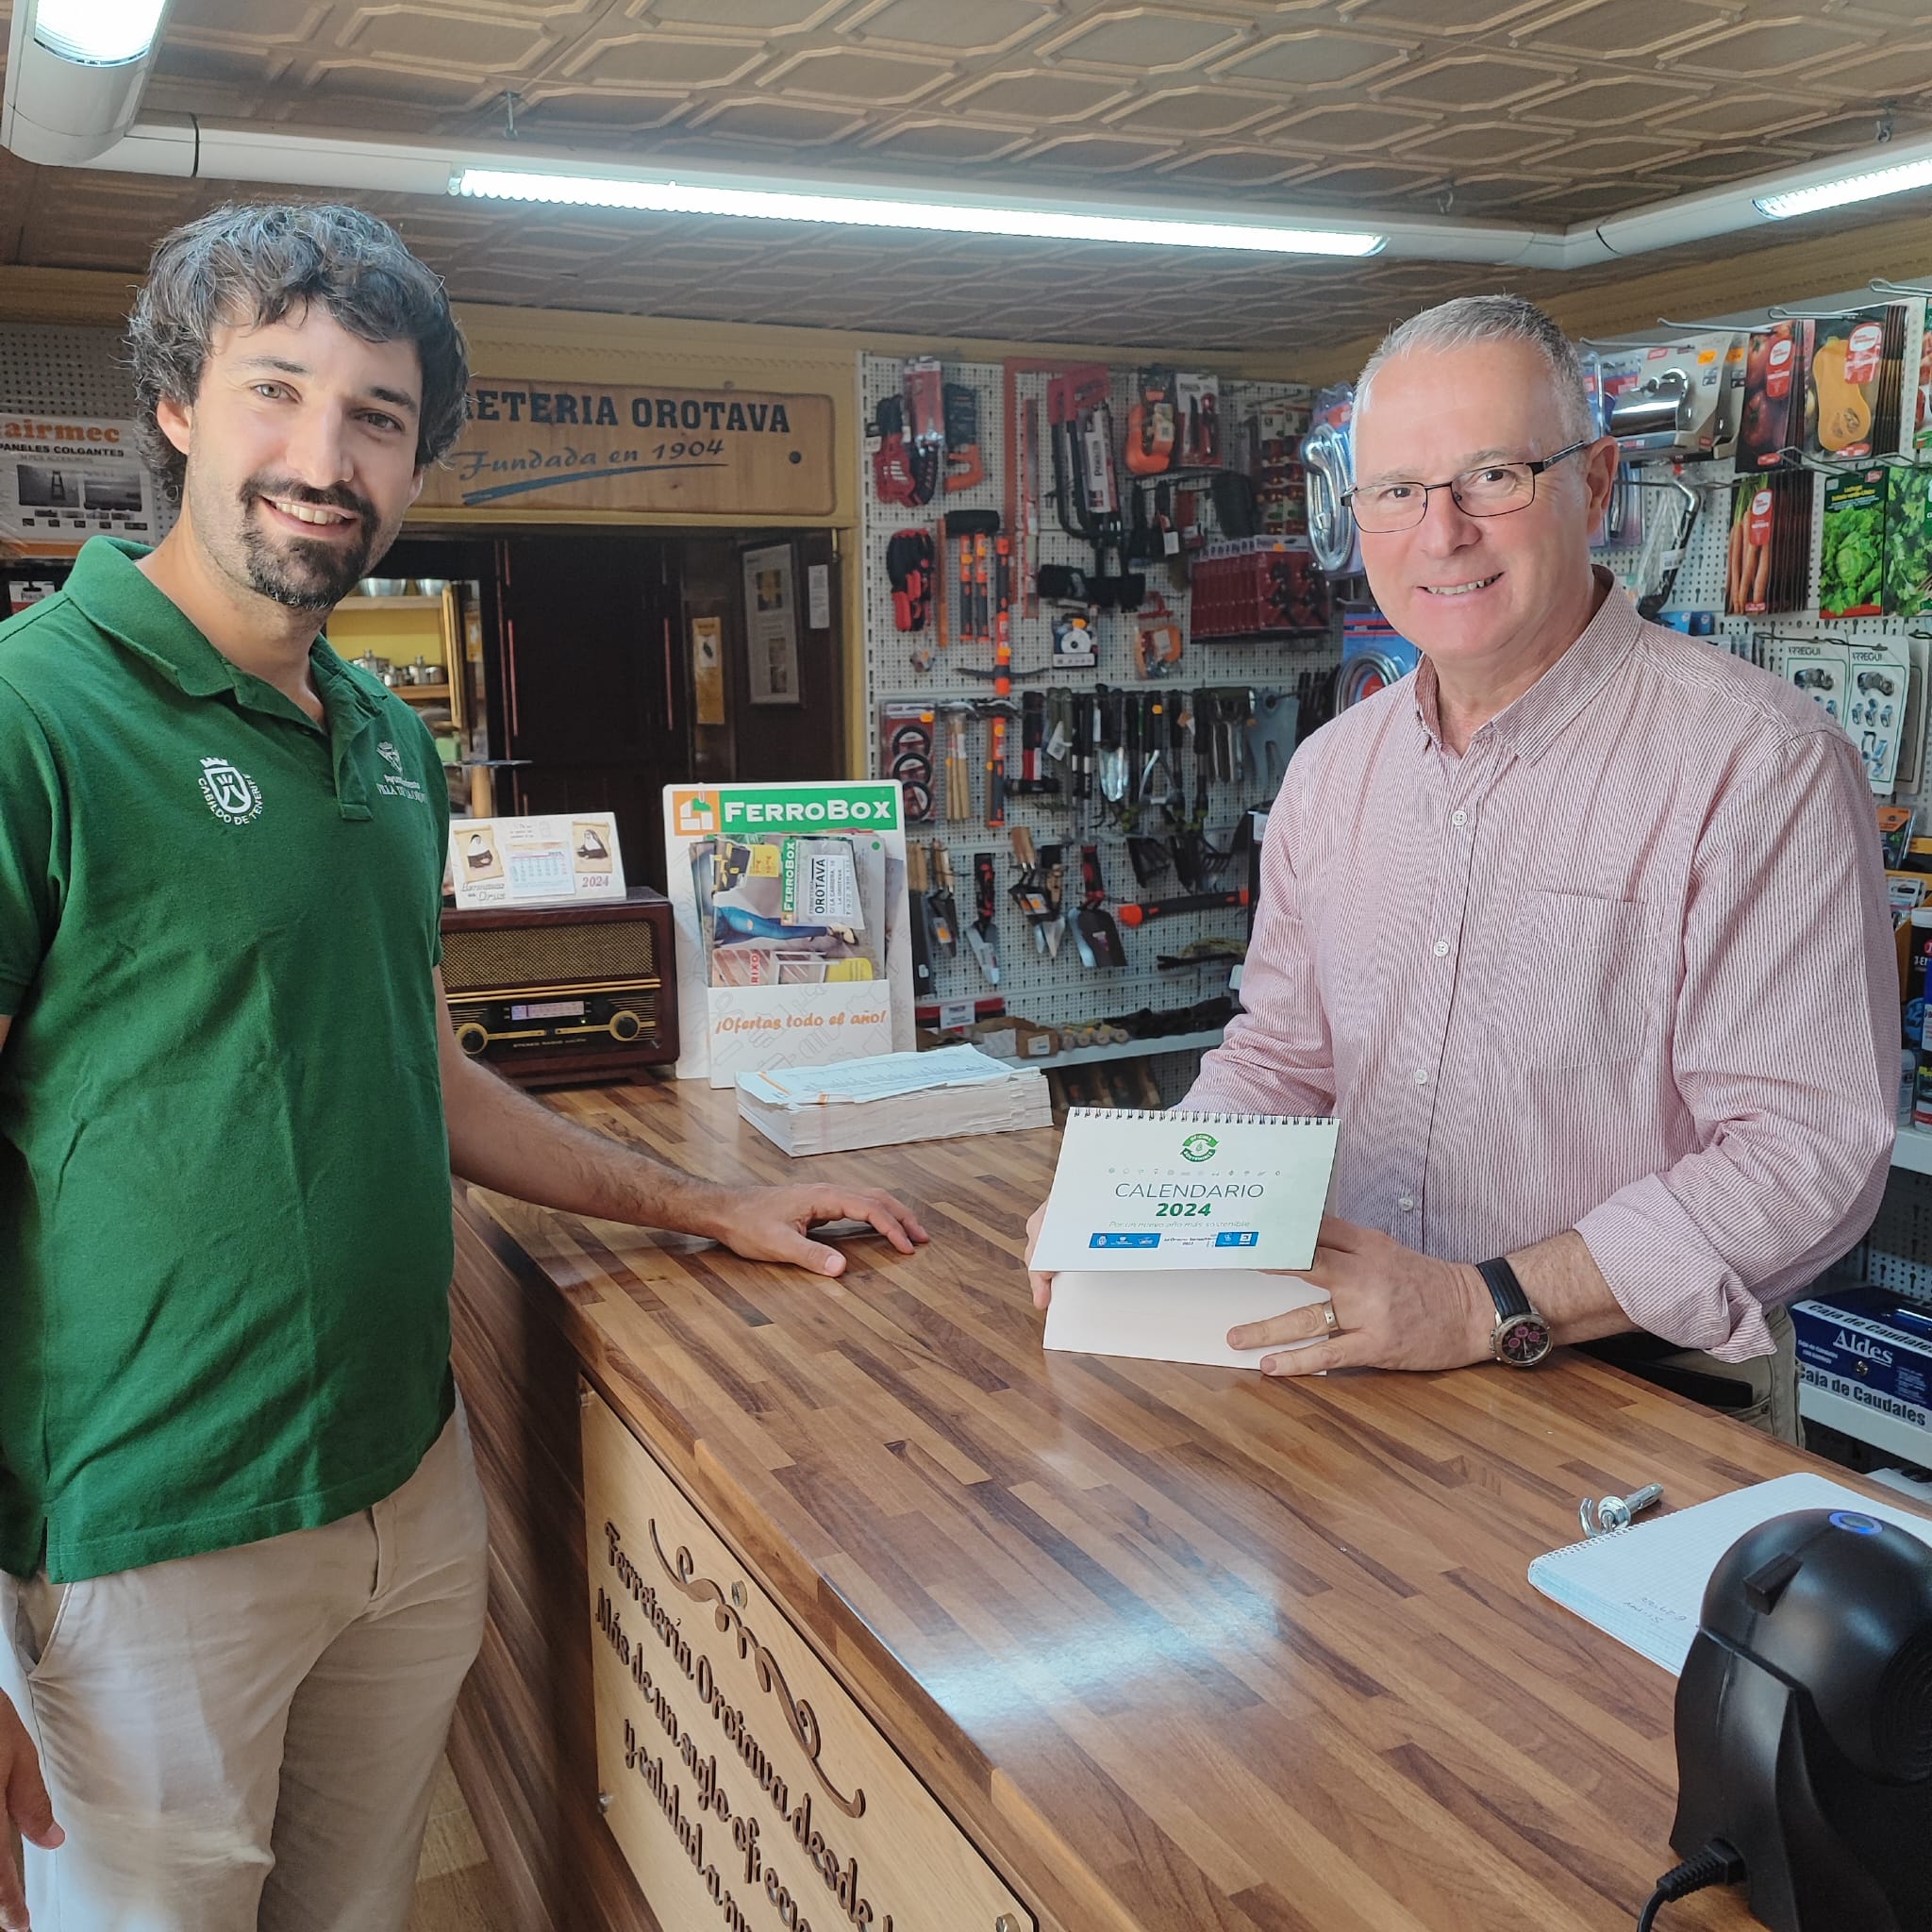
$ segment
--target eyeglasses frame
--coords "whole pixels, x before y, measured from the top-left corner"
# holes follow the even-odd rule
[[[1497,511],[1469,510],[1456,491],[1457,477],[1431,485],[1415,485],[1424,491],[1422,509],[1414,522],[1387,531],[1375,531],[1361,525],[1357,511],[1357,524],[1364,535],[1400,534],[1422,525],[1426,520],[1430,497],[1436,490],[1447,490],[1460,511],[1480,521],[1515,513],[1530,507],[1536,499],[1536,483],[1541,475],[1573,455],[1594,444],[1601,437],[1592,435],[1573,442],[1548,457],[1480,466],[1527,469],[1531,482],[1530,494],[1524,502]],[[1360,486],[1351,486],[1339,499],[1352,509]]]

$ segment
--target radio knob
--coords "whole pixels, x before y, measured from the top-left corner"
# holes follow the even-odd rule
[[[612,1016],[608,1024],[608,1029],[612,1036],[619,1041],[629,1041],[639,1038],[643,1029],[640,1016],[630,1009],[619,1009]]]
[[[490,1037],[486,1028],[475,1021],[460,1023],[456,1029],[456,1039],[462,1052],[471,1057],[481,1055],[488,1045]]]

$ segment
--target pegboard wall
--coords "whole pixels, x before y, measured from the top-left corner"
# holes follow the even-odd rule
[[[942,1003],[999,996],[1010,1012],[1054,1027],[1134,1012],[1185,1008],[1226,991],[1226,965],[1160,969],[1158,958],[1201,938],[1244,941],[1248,915],[1243,908],[1167,917],[1122,933],[1128,964],[1116,969],[1085,969],[1070,935],[1053,957],[1041,952],[1007,891],[1018,873],[1010,843],[1011,827],[1026,826],[1038,846],[1067,846],[1066,903],[1081,904],[1078,843],[1097,843],[1108,904],[1182,893],[1171,872],[1142,890],[1129,864],[1126,828],[1103,824],[1097,797],[1083,840],[1074,839],[1071,802],[1051,796],[1008,795],[1005,827],[985,825],[988,724],[975,718],[967,728],[973,786],[971,818],[912,824],[908,836],[944,842],[951,855],[961,922],[972,921],[974,855],[994,854],[1001,978],[996,988],[986,983],[962,937],[955,958],[934,960],[936,994]],[[990,699],[992,685],[967,673],[992,667],[991,645],[962,642],[949,621],[947,645],[924,671],[914,665],[913,647],[935,638],[897,630],[885,550],[894,531],[936,525],[947,510],[1007,510],[1008,431],[1002,365],[948,362],[944,379],[970,386],[977,394],[984,481],[918,508],[880,503],[873,489],[869,445],[862,464],[864,641],[870,771],[878,774],[880,707],[913,702],[935,708]],[[1293,692],[1299,673],[1331,669],[1340,658],[1340,629],[1291,639],[1186,642],[1182,658],[1166,679],[1141,680],[1135,644],[1145,615],[1104,610],[1092,621],[1099,646],[1096,667],[1021,679],[1017,675],[1049,663],[1054,606],[1025,617],[1016,575],[1011,626],[1014,703],[1028,690],[1118,688],[1176,694],[1206,687]],[[1092,570],[1092,548],[1061,529],[1055,513],[1044,372],[1016,374],[1017,404],[1036,403],[1041,425],[1039,562]],[[1247,808],[1268,802],[1271,774],[1250,771],[1209,788],[1207,838],[1226,851]],[[1308,391],[1292,386],[1235,383],[1223,378],[1221,408],[1225,458],[1237,462],[1246,413],[1265,400],[1307,401]],[[862,355],[858,374],[860,419],[871,425],[882,398],[900,393],[904,364],[897,358]],[[1129,571],[1143,571],[1187,638],[1191,597],[1159,564],[1129,563]],[[1169,1055],[1153,1062],[1163,1093],[1177,1093],[1191,1076],[1198,1055]],[[1135,369],[1114,369],[1110,396],[1117,440],[1134,397]],[[1184,759],[1187,798],[1195,800],[1197,768],[1191,738]],[[1021,739],[1015,719],[1008,736],[1008,774],[1018,770]],[[1246,885],[1244,855],[1226,868],[1224,886]],[[1218,535],[1205,487],[1200,503],[1207,536]],[[941,592],[956,597],[957,545]],[[943,755],[944,718],[936,718]]]
[[[61,413],[119,421],[132,421],[137,407],[123,340],[118,330],[78,326],[50,326],[0,323],[0,407],[41,414]],[[133,533],[145,542],[157,542],[175,522],[175,508],[154,490],[153,531]]]

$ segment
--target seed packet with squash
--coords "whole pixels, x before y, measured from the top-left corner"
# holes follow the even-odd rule
[[[1807,446],[1813,454],[1840,459],[1855,459],[1896,450],[1896,410],[1888,419],[1881,407],[1886,385],[1888,331],[1897,329],[1890,305],[1878,305],[1836,317],[1817,319],[1810,362],[1810,391],[1816,405]],[[1892,344],[1894,357],[1902,348],[1902,336]],[[1891,372],[1894,396],[1898,372]]]
[[[1833,478],[1826,486],[1823,520],[1819,592],[1820,616],[1830,619],[1880,615],[1882,610],[1889,472],[1877,466]]]

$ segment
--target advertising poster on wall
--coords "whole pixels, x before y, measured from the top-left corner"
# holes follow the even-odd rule
[[[154,515],[153,483],[141,463],[132,422],[79,417],[57,417],[17,409],[0,401],[0,541],[34,556],[73,556],[92,535],[116,535],[151,544],[158,534]]]
[[[778,544],[744,553],[743,572],[750,700],[754,705],[800,705],[798,644],[799,619],[791,545]]]

